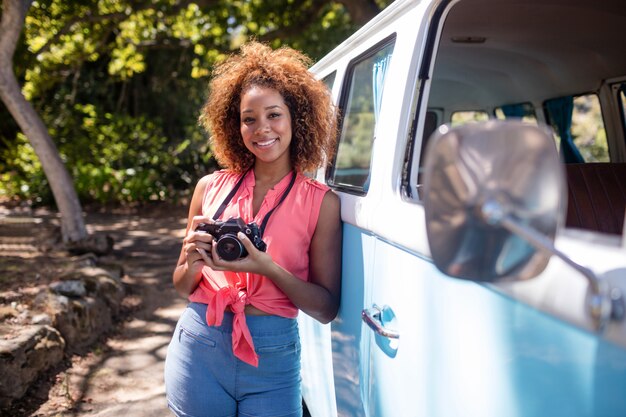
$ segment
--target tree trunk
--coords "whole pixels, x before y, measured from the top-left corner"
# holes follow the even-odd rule
[[[80,204],[71,178],[45,125],[31,104],[24,96],[13,71],[13,54],[23,26],[26,13],[31,4],[32,0],[4,0],[0,28],[0,98],[7,108],[33,147],[40,161],[51,188],[61,216],[61,229],[64,242],[78,242],[87,239],[87,233]]]

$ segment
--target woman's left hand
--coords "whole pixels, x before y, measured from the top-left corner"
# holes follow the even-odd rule
[[[218,271],[247,272],[254,273],[262,275],[266,275],[273,261],[270,255],[257,249],[247,236],[243,232],[238,232],[237,238],[242,244],[248,253],[248,256],[231,261],[227,261],[220,258],[217,252],[217,241],[213,240],[210,256],[203,250],[199,251],[205,263],[212,269]]]

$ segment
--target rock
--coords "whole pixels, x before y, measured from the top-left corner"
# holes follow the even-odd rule
[[[7,291],[4,291],[0,292],[0,303],[5,303],[7,304],[12,302],[19,301],[22,296],[22,294],[18,292],[11,290]]]
[[[64,272],[51,284],[32,285],[15,291],[0,292],[0,320],[5,320],[0,325],[0,415],[15,400],[22,397],[43,372],[61,361],[65,354],[83,353],[111,329],[116,318],[119,314],[126,289],[122,282],[123,268],[111,259],[105,259],[101,268],[99,253],[111,252],[112,238],[91,238],[88,244],[91,250],[79,254],[55,265]]]
[[[70,282],[79,281],[83,283],[87,295],[103,300],[109,308],[114,317],[119,313],[121,303],[125,293],[123,285],[121,281],[121,268],[112,271],[108,268],[106,269],[98,267],[84,267],[72,271],[60,277],[63,281]]]
[[[51,318],[48,314],[42,313],[34,316],[33,316],[31,320],[32,324],[39,324],[44,325],[42,324],[48,325],[52,325],[52,320]]]
[[[66,343],[66,350],[70,353],[80,352],[95,342],[104,333],[111,329],[113,321],[111,311],[105,302],[101,299],[88,296],[77,298],[73,298],[49,292],[45,297],[38,297],[38,301],[44,305],[51,318],[52,324],[62,335]]]
[[[108,235],[91,235],[81,241],[73,242],[69,242],[65,243],[65,246],[68,251],[73,254],[84,254],[90,252],[99,255],[105,255],[112,252],[114,241],[112,237]]]
[[[13,305],[0,305],[0,320],[4,320],[4,319],[17,316],[18,313],[16,309]]]
[[[117,316],[119,312],[120,308],[125,292],[120,276],[105,269],[99,268],[83,268],[78,271],[82,274],[83,283],[84,281],[88,293],[98,298],[102,298],[109,308],[113,316]]]
[[[72,263],[78,268],[85,267],[91,267],[96,266],[99,262],[98,256],[91,252],[80,255],[71,258]]]
[[[49,368],[56,365],[63,359],[65,343],[59,332],[51,326],[43,325],[13,326],[2,324],[0,328],[0,332],[3,336],[0,339],[0,394],[0,408],[8,407],[12,401],[23,396],[33,381],[43,372]]]
[[[53,292],[70,297],[76,297],[76,298],[85,296],[87,292],[85,286],[83,282],[79,280],[68,280],[64,281],[54,282],[50,284],[50,288]]]
[[[119,313],[122,301],[125,294],[124,287],[116,272],[112,273],[105,269],[97,267],[83,267],[69,272],[60,277],[61,281],[50,284],[50,291],[43,291],[36,296],[33,303],[33,309],[46,315],[54,327],[59,330],[66,343],[66,350],[71,353],[80,352],[96,341],[103,334],[111,329],[115,318]],[[37,319],[46,322],[44,316],[39,315]]]

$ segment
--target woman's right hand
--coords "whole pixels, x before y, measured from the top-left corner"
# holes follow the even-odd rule
[[[200,180],[196,186],[190,203],[187,221],[186,234],[183,240],[179,257],[172,279],[175,288],[180,295],[186,297],[194,291],[200,282],[202,269],[205,264],[201,255],[202,251],[209,254],[213,237],[210,234],[202,232],[196,232],[199,223],[209,223],[214,222],[208,217],[200,215],[202,212],[202,199],[206,192],[207,184],[210,182],[211,176],[207,175]]]
[[[183,251],[186,255],[186,260],[188,271],[194,277],[200,274],[202,269],[206,264],[203,257],[210,257],[213,239],[212,235],[204,231],[195,231],[200,223],[213,223],[213,220],[204,216],[195,216],[192,220],[191,225],[186,236],[183,241]]]

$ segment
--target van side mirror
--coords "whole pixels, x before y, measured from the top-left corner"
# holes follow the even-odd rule
[[[566,186],[564,170],[550,132],[547,128],[516,121],[490,121],[482,123],[471,123],[453,128],[442,126],[432,135],[427,148],[425,173],[424,200],[427,234],[433,261],[437,268],[449,276],[476,281],[497,283],[508,280],[530,279],[543,271],[552,255],[558,256],[588,279],[590,291],[588,309],[600,329],[609,318],[620,319],[624,311],[622,295],[617,296],[592,271],[576,263],[554,247],[555,236],[565,217]]]

